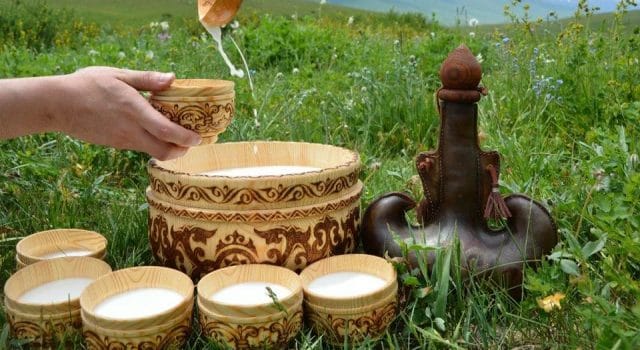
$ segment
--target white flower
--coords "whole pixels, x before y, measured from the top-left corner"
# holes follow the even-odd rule
[[[320,0],[320,5],[322,5],[326,4],[327,1],[325,0]]]
[[[639,159],[638,154],[634,153],[628,156],[628,163],[631,168],[635,168],[635,166],[639,163]]]
[[[361,92],[364,93],[368,92],[367,91],[367,87],[366,86],[362,86],[361,88]]]
[[[434,32],[430,32],[430,35],[433,39],[435,37],[435,33]]]
[[[338,55],[334,53],[332,56],[332,60],[336,60],[338,57]]]
[[[352,16],[351,15],[348,19],[347,25],[352,25],[354,22],[354,17]]]
[[[167,31],[169,30],[169,23],[166,21],[164,21],[159,23],[161,30],[166,32]]]
[[[473,38],[475,38],[476,34],[475,32],[469,32],[469,36]]]
[[[355,104],[353,99],[348,99],[347,101],[346,99],[345,108],[347,110],[352,110]],[[346,127],[346,124],[345,125]]]
[[[296,20],[297,19],[297,15],[296,14],[292,14],[291,17],[292,20]]]
[[[370,169],[374,171],[380,169],[382,165],[383,164],[379,161],[373,161],[369,166]]]
[[[282,72],[278,72],[275,77],[275,79],[280,79],[284,77],[284,74]]]
[[[472,27],[476,27],[479,23],[478,19],[474,18],[472,18],[468,20],[468,25]]]
[[[482,63],[483,61],[483,57],[481,53],[480,52],[477,56],[476,54],[476,58],[479,63]]]
[[[240,25],[238,21],[236,20],[234,20],[234,21],[230,23],[230,27],[233,29],[235,29],[239,28]]]
[[[150,50],[148,50],[145,55],[145,58],[148,60],[152,60],[154,57],[154,52]]]
[[[296,67],[297,68],[293,68],[292,73],[293,74],[298,74],[300,72],[298,68]]]
[[[123,59],[127,56],[126,55],[123,51],[119,51],[117,55],[118,59]]]
[[[395,40],[394,41],[394,46],[399,46],[400,45],[400,41],[397,39]]]
[[[99,52],[93,49],[91,49],[88,53],[89,56],[95,56],[99,55]]]
[[[149,28],[153,28],[151,29],[158,27],[159,25],[159,23],[157,22],[150,22],[149,26],[151,27]]]

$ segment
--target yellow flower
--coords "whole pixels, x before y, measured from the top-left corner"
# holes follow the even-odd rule
[[[550,312],[555,308],[561,309],[561,306],[560,301],[565,298],[565,294],[561,293],[556,293],[554,294],[546,297],[542,299],[538,299],[537,302],[539,307],[543,309],[546,312]]]

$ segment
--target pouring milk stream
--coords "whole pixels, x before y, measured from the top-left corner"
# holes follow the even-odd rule
[[[243,0],[198,0],[198,14],[200,22],[211,35],[216,43],[218,51],[229,68],[232,76],[243,78],[244,76],[244,71],[235,67],[228,57],[223,48],[222,43],[222,32],[221,27],[230,22],[239,8]]]

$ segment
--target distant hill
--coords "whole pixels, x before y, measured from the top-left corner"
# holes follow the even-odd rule
[[[455,24],[456,14],[465,25],[470,18],[477,18],[481,27],[487,24],[504,23],[503,6],[508,0],[328,0],[326,5],[320,5],[320,0],[244,0],[239,15],[251,13],[282,15],[294,15],[317,14],[321,7],[323,15],[353,16],[370,14],[370,11],[387,12],[393,9],[398,12],[419,12],[429,18],[432,12],[436,12],[436,18],[443,24],[448,25]],[[192,18],[195,22],[197,14],[196,0],[83,0],[43,0],[50,6],[58,8],[63,7],[72,9],[83,18],[101,23],[112,23],[138,25],[166,18]],[[575,10],[577,0],[524,0],[531,4],[533,17],[542,16],[544,19],[549,12],[554,11],[561,17],[571,16]],[[599,5],[604,13],[615,10],[615,0],[590,0],[591,6]],[[640,15],[632,17],[636,20]]]
[[[48,5],[54,8],[67,8],[72,9],[83,18],[100,23],[116,23],[120,25],[137,25],[169,18],[191,18],[197,22],[197,9],[196,0],[92,0],[42,0]],[[244,0],[239,15],[243,15],[251,12],[261,14],[269,13],[275,15],[304,15],[316,13],[321,9],[320,1],[312,0]],[[323,15],[338,15],[345,16],[369,14],[371,12],[351,7],[337,6],[329,4],[321,6]],[[7,0],[0,0],[1,3]]]
[[[465,23],[472,18],[476,18],[481,24],[494,23],[501,23],[506,21],[503,12],[504,5],[512,2],[507,0],[327,0],[327,3],[337,5],[381,12],[386,12],[392,10],[399,12],[415,12],[422,13],[429,19],[433,13],[438,21],[446,25],[452,25],[458,21]],[[527,0],[522,3],[528,3],[531,7],[529,15],[533,18],[540,17],[544,19],[552,12],[561,17],[569,17],[574,13],[578,0]],[[592,0],[588,3],[593,7],[599,7],[601,12],[615,11],[617,0]],[[311,0],[298,0],[302,1],[313,1]]]

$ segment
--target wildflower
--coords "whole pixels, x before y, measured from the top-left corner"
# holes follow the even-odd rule
[[[628,163],[631,169],[632,168],[636,168],[634,167],[638,164],[639,160],[638,154],[634,153],[628,156]]]
[[[322,5],[326,4],[327,1],[325,0],[320,0],[320,5]]]
[[[300,72],[298,68],[297,67],[292,69],[292,74],[298,74]]]
[[[338,56],[335,52],[332,56],[332,60],[336,60],[338,57]]]
[[[150,22],[149,27],[152,29],[154,29],[158,27],[159,25],[159,23],[157,22]]]
[[[127,56],[126,55],[123,51],[119,51],[117,55],[118,59],[123,59]]]
[[[471,27],[476,27],[479,23],[478,19],[474,18],[472,18],[468,20],[468,25]]]
[[[230,23],[230,27],[235,30],[236,28],[237,30],[240,26],[239,22],[236,20],[234,20],[234,21]]]
[[[369,166],[370,170],[374,171],[380,169],[380,168],[382,165],[383,164],[379,161],[373,161]]]
[[[556,308],[561,309],[561,306],[560,301],[565,298],[565,294],[559,292],[552,295],[546,297],[542,299],[537,299],[538,306],[548,313],[552,311],[552,310]]]
[[[169,29],[169,23],[166,21],[162,21],[164,22],[160,22],[159,25],[162,31],[167,32]]]
[[[148,50],[145,55],[145,58],[148,60],[152,60],[154,57],[154,52],[150,50]]]
[[[563,84],[563,80],[561,79],[557,79],[556,82],[557,86],[559,86]]]
[[[292,14],[291,17],[292,20],[296,20],[297,19],[297,15],[296,14]]]
[[[400,45],[400,41],[397,39],[395,40],[394,41],[394,46],[399,46]]]
[[[353,99],[348,99],[347,101],[346,99],[345,108],[347,110],[352,110],[355,105],[355,104]]]
[[[435,38],[435,33],[434,32],[430,32],[430,36],[433,38]]]
[[[171,38],[171,36],[168,32],[164,32],[164,31],[157,35],[158,40],[162,42],[166,41]]]
[[[366,86],[362,86],[361,88],[361,92],[364,93],[368,92],[367,91],[367,87]]]
[[[487,140],[488,136],[484,131],[480,130],[478,133],[477,137],[478,139],[478,143],[481,144],[485,142]]]
[[[506,45],[507,44],[510,42],[510,38],[509,37],[505,37],[502,39],[502,43]]]
[[[475,32],[469,32],[469,36],[473,38],[475,38],[476,34]]]
[[[348,19],[347,25],[349,26],[353,24],[354,22],[354,17],[352,16],[351,15]]]
[[[610,177],[606,174],[605,170],[601,168],[594,170],[593,175],[596,181],[594,188],[597,191],[607,191],[609,188],[610,181]]]
[[[477,58],[478,63],[482,63],[483,61],[483,57],[481,53],[478,53],[478,55],[476,55],[476,60]]]
[[[89,56],[95,56],[99,55],[99,52],[93,49],[91,49],[88,53]]]

